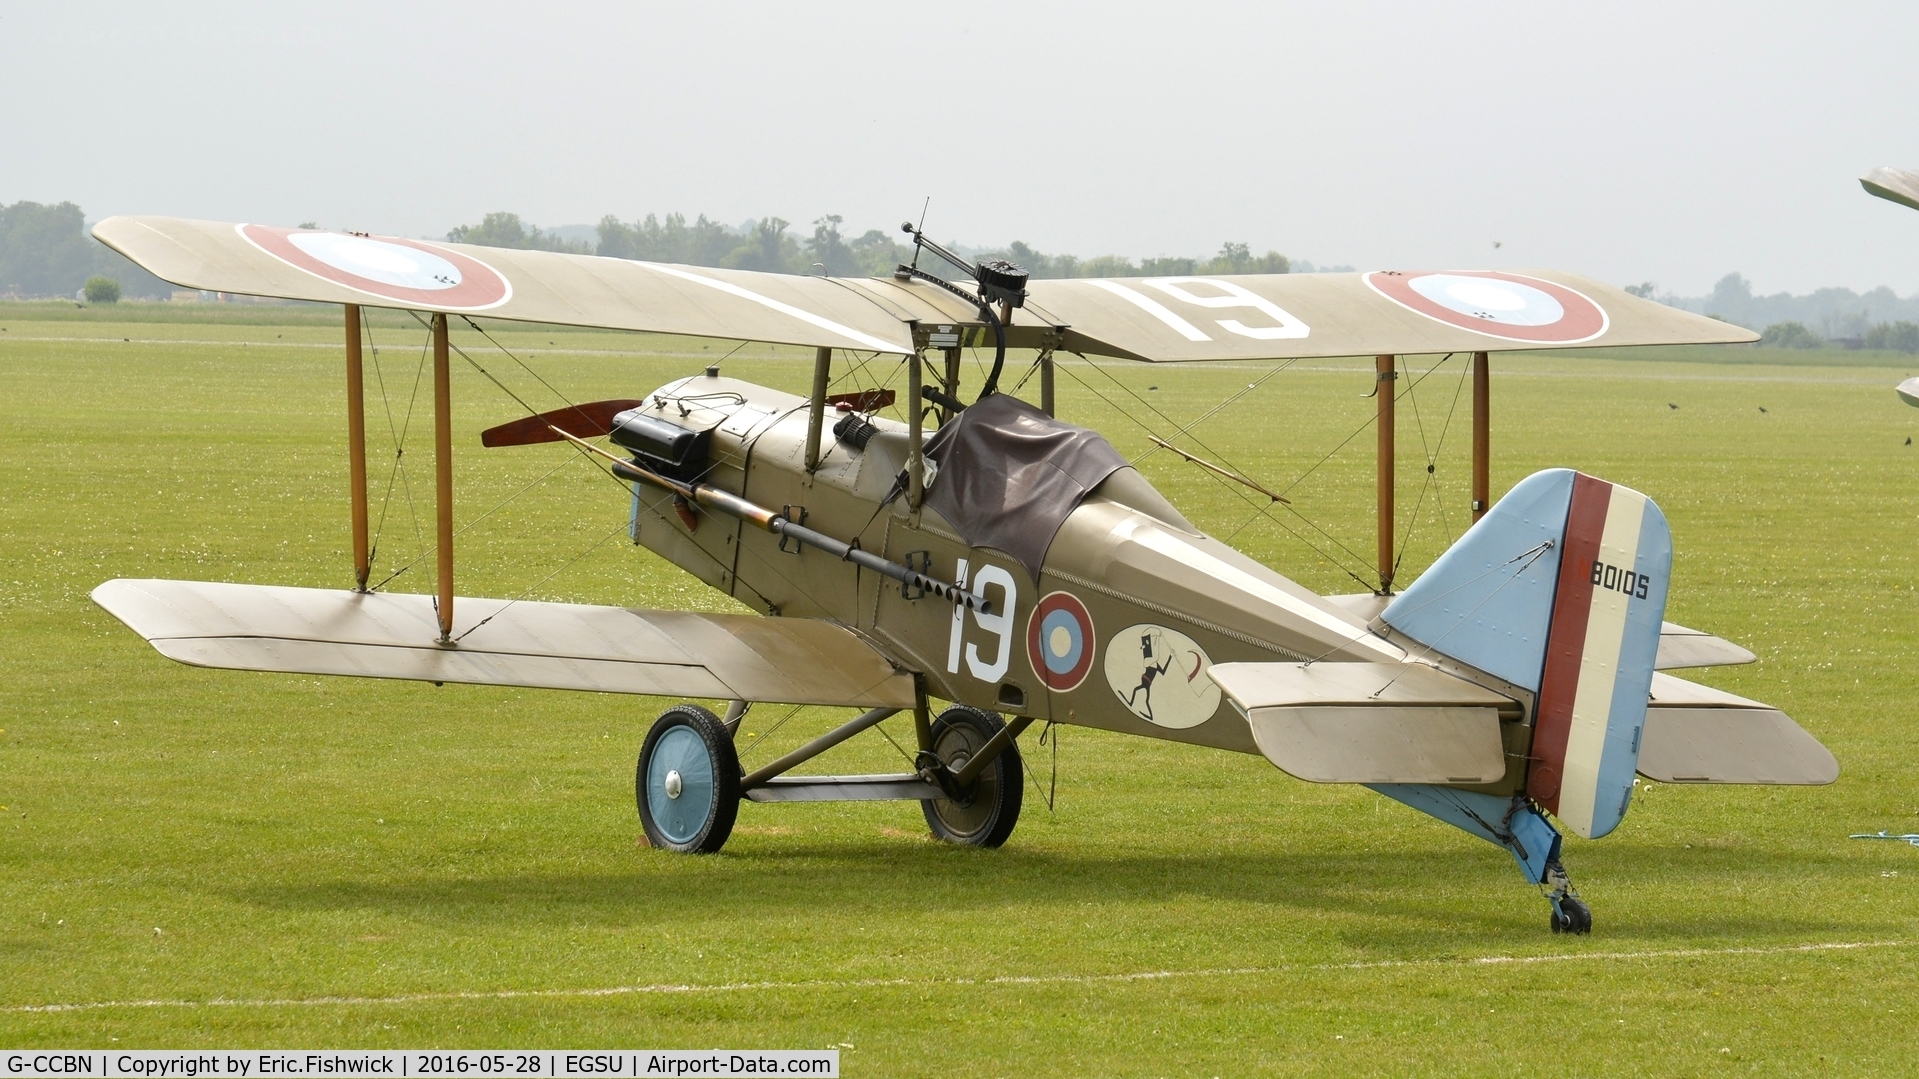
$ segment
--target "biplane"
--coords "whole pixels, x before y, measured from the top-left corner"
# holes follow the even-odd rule
[[[1919,173],[1887,167],[1879,167],[1869,171],[1860,178],[1861,186],[1870,194],[1913,209],[1919,209]],[[1919,377],[1905,379],[1895,387],[1895,392],[1904,403],[1919,408]]]
[[[1037,280],[1002,260],[976,265],[911,227],[915,260],[887,278],[793,276],[323,231],[150,217],[103,220],[97,239],[181,287],[337,304],[343,307],[354,587],[333,590],[170,580],[108,580],[92,596],[169,659],[205,667],[639,694],[677,699],[644,735],[634,776],[638,815],[653,846],[693,854],[723,847],[742,801],[918,800],[932,834],[950,842],[994,848],[1015,830],[1025,779],[1018,738],[1037,721],[1073,724],[1257,755],[1305,782],[1361,784],[1504,848],[1549,902],[1553,931],[1588,932],[1592,918],[1561,862],[1561,827],[1597,839],[1620,825],[1639,773],[1663,782],[1820,784],[1837,778],[1833,755],[1778,709],[1666,674],[1671,669],[1753,661],[1739,645],[1663,621],[1673,554],[1665,516],[1648,495],[1569,469],[1539,471],[1492,502],[1488,476],[1490,351],[1749,341],[1752,333],[1564,273],[1471,271]],[[629,506],[631,539],[759,614],[719,614],[456,596],[448,319],[478,317],[787,344],[815,350],[810,394],[802,397],[702,369],[629,398],[530,413],[481,433],[487,447],[555,443],[613,473]],[[1055,416],[1053,359],[1062,352],[1154,363],[1374,356],[1379,465],[1379,587],[1354,596],[1320,596],[1198,529],[1098,433]],[[361,313],[366,306],[414,311],[431,325],[438,574],[432,596],[370,590]],[[1473,525],[1403,589],[1394,579],[1393,412],[1403,354],[1470,354],[1474,389]],[[838,706],[857,715],[763,767],[743,770],[733,741],[749,708],[766,703]],[[912,716],[913,771],[873,775],[802,774],[795,769],[900,712]],[[905,384],[833,394],[834,356],[891,357]],[[1000,387],[1008,349],[1032,352],[1036,401]],[[976,387],[962,386],[961,349],[992,350],[991,370]],[[1168,446],[1241,483],[1258,483],[1168,442]]]

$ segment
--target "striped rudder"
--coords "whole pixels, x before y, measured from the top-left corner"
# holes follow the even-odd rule
[[[1660,509],[1640,492],[1562,468],[1536,473],[1518,485],[1383,613],[1385,622],[1430,647],[1537,693],[1526,794],[1582,837],[1595,838],[1611,832],[1623,817],[1631,791],[1664,609],[1672,554],[1669,530]]]

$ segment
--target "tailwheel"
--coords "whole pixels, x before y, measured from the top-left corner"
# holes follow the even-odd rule
[[[1553,933],[1586,934],[1590,933],[1592,926],[1592,916],[1590,907],[1578,898],[1564,897],[1559,900],[1552,916],[1552,929]]]
[[[956,792],[954,797],[921,800],[923,814],[934,836],[951,843],[990,848],[1000,847],[1014,830],[1021,810],[1024,778],[1023,767],[1016,742],[1009,742],[966,788]],[[958,772],[1005,724],[996,713],[957,703],[942,711],[932,726],[933,751],[949,771]]]
[[[652,846],[684,853],[712,853],[722,848],[734,826],[741,797],[741,773],[733,741],[721,720],[707,709],[685,703],[666,710],[652,726],[643,745],[636,770],[636,799],[644,830]]]
[[[1555,858],[1547,864],[1540,886],[1552,909],[1550,925],[1553,933],[1588,934],[1593,926],[1591,908],[1578,896],[1562,863]]]

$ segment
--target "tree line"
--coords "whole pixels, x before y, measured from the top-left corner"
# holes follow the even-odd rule
[[[89,292],[104,303],[123,295],[156,298],[170,297],[173,287],[86,235],[83,210],[71,201],[51,205],[22,201],[0,207],[0,295],[17,298],[76,297],[92,278],[100,278]]]
[[[458,226],[446,235],[449,241],[499,247],[559,251],[659,262],[799,274],[823,272],[832,276],[880,276],[912,258],[913,248],[878,228],[853,236],[845,234],[841,215],[827,215],[815,220],[810,236],[793,233],[791,223],[779,217],[756,218],[735,229],[701,215],[689,223],[684,214],[653,215],[628,223],[608,214],[596,227],[597,243],[565,237],[526,223],[514,212],[487,213],[478,224]],[[1032,278],[1164,276],[1290,272],[1290,260],[1276,251],[1255,255],[1247,244],[1228,242],[1211,258],[1161,257],[1134,261],[1115,254],[1086,259],[1068,254],[1045,254],[1018,240],[1003,248],[976,249],[949,244],[956,251],[974,258],[1003,258],[1028,270]],[[928,259],[921,266],[938,273],[947,269]]]
[[[1757,294],[1750,281],[1737,272],[1722,277],[1708,296],[1684,297],[1661,290],[1652,282],[1628,286],[1625,291],[1672,306],[1713,317],[1762,332],[1762,346],[1793,348],[1815,348],[1835,345],[1919,352],[1919,294],[1903,299],[1884,286],[1862,294],[1846,288],[1823,288],[1801,296],[1787,293]]]

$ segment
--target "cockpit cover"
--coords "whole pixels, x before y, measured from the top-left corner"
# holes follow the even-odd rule
[[[998,548],[1021,561],[1036,582],[1046,550],[1065,519],[1092,489],[1127,463],[1097,432],[1056,420],[1023,401],[1006,394],[995,394],[967,408],[954,423],[940,429],[928,440],[924,452],[940,466],[926,502],[952,525],[969,545]]]

